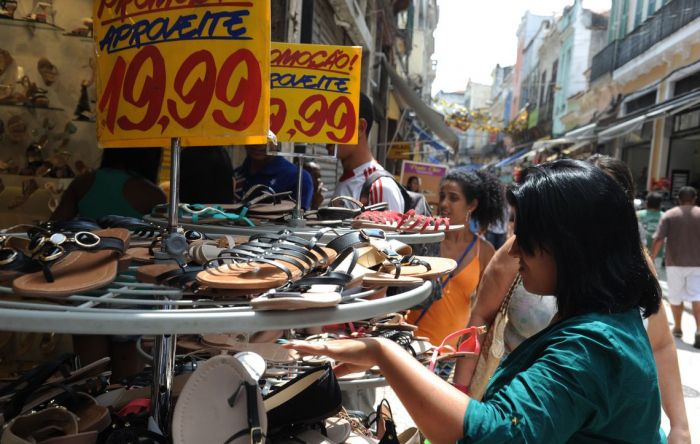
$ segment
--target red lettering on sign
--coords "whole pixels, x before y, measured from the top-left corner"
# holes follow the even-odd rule
[[[126,88],[123,92],[123,97],[125,101],[139,108],[148,106],[143,119],[139,122],[133,122],[126,116],[121,116],[116,122],[122,130],[135,130],[146,131],[153,127],[159,119],[164,97],[166,76],[165,60],[156,46],[147,46],[138,52],[132,60],[126,73],[125,82]],[[146,76],[140,95],[136,98],[134,90],[137,78],[144,64],[150,60],[152,67],[152,76]]]
[[[253,53],[246,49],[239,49],[226,59],[221,68],[216,85],[216,97],[226,104],[232,107],[242,106],[241,114],[238,119],[232,122],[227,119],[223,111],[215,110],[212,115],[215,121],[223,127],[239,131],[249,127],[255,119],[260,102],[262,90],[262,77],[260,66]],[[245,64],[247,76],[242,78],[237,86],[233,97],[229,100],[228,95],[229,85],[234,72],[239,64]]]
[[[170,99],[168,101],[168,110],[171,116],[183,127],[189,129],[194,127],[202,120],[205,115],[213,97],[214,90],[216,83],[216,64],[213,56],[208,50],[200,50],[190,55],[183,63],[182,67],[178,72],[175,78],[174,89],[178,95],[181,102],[193,105],[189,114],[182,118],[177,111],[177,101]],[[204,78],[198,78],[192,85],[190,89],[187,93],[183,93],[184,86],[186,81],[197,66],[204,64]]]

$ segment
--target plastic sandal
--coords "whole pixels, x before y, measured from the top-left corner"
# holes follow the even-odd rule
[[[478,339],[478,335],[486,333],[486,326],[475,327],[474,326],[454,332],[445,337],[440,345],[433,349],[432,355],[428,366],[430,371],[434,371],[439,360],[450,359],[462,357],[478,357],[480,353],[481,349]],[[446,344],[451,340],[455,338],[460,338],[466,335],[468,336],[465,340],[461,342],[456,350],[451,346]],[[446,349],[448,353],[442,354]]]
[[[447,232],[464,229],[464,225],[450,225],[449,218],[434,217],[415,214],[415,210],[409,210],[406,214],[390,211],[370,211],[364,212],[356,217],[352,224],[353,228],[377,228],[405,233]]]

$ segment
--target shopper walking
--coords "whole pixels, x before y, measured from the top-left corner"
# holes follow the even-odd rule
[[[647,195],[645,200],[646,208],[637,212],[637,216],[643,227],[646,232],[645,246],[647,247],[648,251],[651,251],[653,242],[653,234],[655,233],[663,213],[661,210],[661,204],[664,196],[657,192],[652,192]]]
[[[646,261],[639,237],[634,208],[617,183],[598,168],[582,161],[560,160],[531,169],[522,185],[508,192],[508,200],[514,208],[516,237],[509,254],[517,259],[525,288],[534,294],[552,294],[557,298],[558,312],[555,322],[540,333],[524,341],[497,370],[481,403],[477,402],[429,371],[395,343],[380,338],[350,339],[320,343],[294,343],[287,346],[311,355],[323,354],[354,367],[370,368],[376,364],[422,432],[433,443],[464,442],[613,442],[662,443],[659,385],[642,319],[658,311],[661,301],[661,290]]]
[[[368,140],[374,120],[374,115],[372,102],[365,94],[360,93],[358,133],[358,141],[355,145],[337,144],[337,157],[343,168],[343,173],[336,187],[334,196],[345,196],[354,198],[358,200],[366,200],[365,204],[374,204],[386,201],[389,210],[403,213],[405,208],[404,199],[397,183],[391,177],[382,177],[376,180],[370,187],[368,197],[361,196],[363,186],[371,174],[384,169],[372,156]],[[336,145],[327,145],[328,152],[332,155],[335,150]]]
[[[691,302],[696,324],[694,347],[700,349],[700,207],[696,207],[697,192],[695,188],[687,186],[681,188],[678,195],[679,205],[665,212],[653,237],[652,258],[657,256],[666,240],[666,254],[665,258],[668,287],[668,298],[674,319],[673,336],[682,337],[681,322],[684,302]]]
[[[450,223],[454,225],[463,225],[464,229],[446,233],[445,238],[440,245],[440,256],[455,259],[458,264],[457,268],[443,280],[438,282],[431,298],[420,308],[411,310],[407,321],[418,326],[417,335],[428,337],[433,344],[439,345],[446,336],[464,327],[470,315],[471,297],[478,285],[484,269],[495,252],[494,247],[469,228],[470,219],[476,219],[482,227],[488,226],[502,217],[505,204],[502,185],[496,177],[486,171],[468,171],[456,169],[449,172],[441,182],[439,197],[440,217],[450,217]],[[456,339],[450,343],[456,344]]]

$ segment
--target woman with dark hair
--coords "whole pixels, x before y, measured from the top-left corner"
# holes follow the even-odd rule
[[[165,193],[156,185],[162,151],[162,148],[113,148],[104,150],[100,168],[94,172],[76,177],[63,194],[59,205],[49,220],[68,220],[77,216],[94,219],[109,215],[140,217],[150,212],[154,206],[165,202]]]
[[[441,217],[449,217],[451,224],[464,225],[464,229],[446,233],[445,238],[440,245],[440,256],[455,259],[458,264],[457,268],[442,281],[437,284],[441,286],[442,294],[436,294],[421,308],[409,312],[408,321],[418,326],[417,335],[428,337],[432,343],[438,345],[450,334],[464,327],[470,315],[471,295],[477,287],[482,273],[495,251],[492,245],[469,230],[469,221],[473,217],[482,227],[486,227],[500,218],[503,212],[504,202],[503,188],[496,177],[484,171],[451,170],[441,182],[439,197],[439,209]],[[456,345],[456,337],[450,344]],[[436,291],[441,291],[439,286]]]
[[[288,346],[305,354],[325,355],[356,368],[377,365],[422,432],[433,443],[464,442],[616,442],[661,443],[659,386],[650,346],[641,319],[657,312],[661,302],[661,289],[646,261],[639,238],[634,208],[621,188],[612,178],[591,164],[573,160],[560,160],[530,169],[526,180],[507,194],[515,215],[515,239],[509,254],[518,259],[520,272],[526,289],[535,294],[552,294],[556,297],[558,312],[551,325],[523,342],[500,366],[491,380],[482,401],[476,401],[430,372],[395,343],[379,338],[338,340],[324,343],[294,343]]]
[[[502,338],[504,358],[528,338],[545,329],[550,323],[557,312],[557,298],[550,295],[536,295],[527,291],[519,281],[510,292],[511,284],[517,280],[519,261],[508,254],[514,240],[512,237],[497,251],[484,272],[472,311],[468,326],[493,325],[497,313],[509,292],[510,297],[506,307],[508,315]],[[683,397],[682,388],[675,344],[669,330],[666,312],[662,309],[650,317],[645,324],[659,375],[663,408],[670,421],[669,444],[686,444],[690,442],[689,427]],[[472,395],[482,393],[491,374],[482,366],[476,369],[477,359],[465,358],[457,361],[453,382],[459,386],[467,388]],[[631,172],[625,163],[620,160],[595,154],[587,160],[601,169],[620,185],[630,201],[634,195],[634,184]],[[485,346],[481,352],[494,359]]]

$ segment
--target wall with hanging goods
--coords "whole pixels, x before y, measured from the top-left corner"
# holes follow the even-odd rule
[[[60,194],[70,183],[73,177],[97,166],[101,155],[96,142],[94,116],[95,101],[94,70],[94,49],[92,37],[92,0],[0,0],[0,226],[46,219],[60,199]]]

